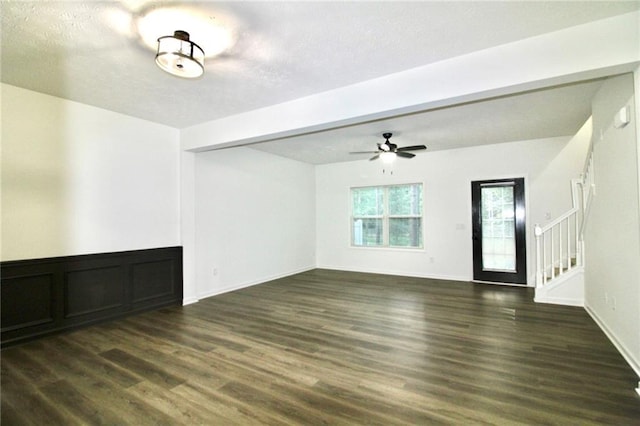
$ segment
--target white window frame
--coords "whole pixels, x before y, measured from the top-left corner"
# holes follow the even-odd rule
[[[414,182],[412,183],[403,183],[384,185],[376,185],[351,187],[349,192],[350,214],[350,233],[349,240],[351,248],[376,249],[420,250],[424,249],[425,241],[424,216],[425,203],[424,186],[423,182]],[[399,186],[419,186],[422,197],[422,208],[419,215],[389,215],[389,192],[390,188]],[[390,245],[390,219],[414,219],[416,218],[420,219],[421,244],[418,246],[396,246]],[[353,196],[354,190],[365,188],[379,188],[383,190],[383,212],[382,216],[354,216],[353,207]],[[354,223],[357,218],[368,219],[382,219],[382,245],[358,245],[354,243]]]

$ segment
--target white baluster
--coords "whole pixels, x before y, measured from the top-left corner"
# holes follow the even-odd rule
[[[550,249],[550,253],[551,273],[550,275],[552,280],[555,278],[555,251],[554,247],[555,245],[554,232],[555,226],[553,226],[550,230],[550,242],[551,240]]]

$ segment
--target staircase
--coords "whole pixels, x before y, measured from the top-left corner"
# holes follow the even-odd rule
[[[580,178],[571,180],[572,194],[572,208],[561,216],[544,226],[535,225],[534,230],[536,241],[536,285],[535,302],[580,306],[584,306],[584,233],[592,199],[595,194],[595,184],[593,166],[593,146],[590,145],[588,152],[584,169]]]

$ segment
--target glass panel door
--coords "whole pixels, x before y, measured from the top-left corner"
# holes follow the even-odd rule
[[[526,249],[525,236],[526,232],[524,194],[524,178],[520,178],[486,181],[472,181],[474,280],[483,281],[526,284]]]

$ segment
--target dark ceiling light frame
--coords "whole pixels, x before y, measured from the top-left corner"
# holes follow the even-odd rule
[[[176,30],[172,36],[165,36],[158,38],[158,47],[155,59],[157,65],[163,70],[173,75],[184,78],[197,78],[203,75],[204,71],[204,63],[205,55],[203,49],[191,40],[188,32],[180,30]]]

